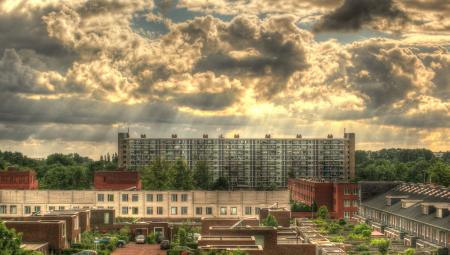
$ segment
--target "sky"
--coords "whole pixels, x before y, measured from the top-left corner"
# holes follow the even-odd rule
[[[31,157],[44,157],[51,153],[77,153],[95,158],[108,152],[116,152],[117,132],[130,130],[131,136],[166,137],[177,133],[179,137],[228,136],[239,133],[241,137],[264,137],[265,133],[277,137],[293,137],[297,134],[309,137],[343,136],[344,130],[356,133],[357,149],[376,150],[383,148],[428,148],[434,151],[450,151],[450,1],[437,0],[128,0],[0,0],[0,150],[19,151]]]

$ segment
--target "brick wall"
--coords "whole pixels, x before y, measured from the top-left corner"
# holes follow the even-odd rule
[[[8,171],[0,171],[0,189],[38,189],[38,181],[36,177],[36,173],[33,171],[19,171],[13,168],[8,168]]]

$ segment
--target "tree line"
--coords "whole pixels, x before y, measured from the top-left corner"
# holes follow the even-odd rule
[[[439,157],[435,156],[430,150],[422,149],[384,149],[377,151],[356,151],[356,180],[387,181],[400,181],[422,183],[433,183],[450,187],[450,152],[445,152]],[[43,159],[32,159],[18,152],[0,151],[0,170],[12,166],[21,169],[35,169],[41,189],[88,189],[92,187],[92,181],[95,172],[101,170],[114,170],[118,169],[117,154],[106,154],[101,156],[99,160],[93,160],[75,153],[71,154],[52,154]],[[214,175],[205,161],[198,161],[191,170],[187,165],[182,159],[172,162],[161,160],[155,160],[145,167],[139,170],[144,189],[153,190],[186,190],[190,189],[213,190],[227,190],[231,187],[226,177]],[[259,189],[266,190],[272,189],[275,187],[263,187]]]
[[[450,152],[443,153],[437,158],[432,151],[424,149],[384,149],[379,151],[356,151],[356,170],[357,180],[382,181],[399,181],[419,183],[432,183],[449,187],[450,185]]]

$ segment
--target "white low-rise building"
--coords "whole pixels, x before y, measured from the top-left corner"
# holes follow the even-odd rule
[[[181,218],[220,217],[237,217],[258,216],[260,208],[268,207],[276,203],[281,207],[289,207],[289,191],[283,191],[116,191],[94,190],[0,190],[0,216],[23,216],[30,215],[34,212],[46,213],[55,210],[87,208],[105,208],[114,209],[117,217],[162,218]]]

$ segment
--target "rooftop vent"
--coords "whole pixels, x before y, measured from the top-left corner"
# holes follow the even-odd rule
[[[203,134],[203,138],[206,139],[208,138],[208,134]]]
[[[177,138],[177,134],[173,134],[172,133],[171,138],[175,138],[173,139]]]
[[[332,139],[333,137],[333,135],[332,134],[328,134],[327,137],[328,139]]]
[[[296,137],[297,139],[301,139],[302,137],[302,135],[301,134],[297,134]]]
[[[238,139],[239,138],[239,134],[234,134],[234,138]]]
[[[142,138],[146,138],[146,134],[141,134],[140,137]]]
[[[223,134],[220,134],[219,137],[219,139],[224,139],[224,138]]]
[[[271,137],[271,135],[270,134],[266,134],[265,137],[266,139],[270,139]]]

